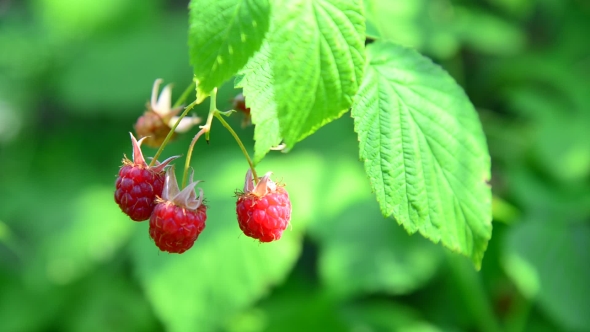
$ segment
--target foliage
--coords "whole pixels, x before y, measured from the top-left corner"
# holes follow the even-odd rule
[[[590,149],[587,131],[590,120],[590,43],[590,6],[576,0],[398,1],[283,0],[279,1],[227,0],[180,2],[159,1],[33,0],[0,3],[0,160],[4,168],[0,180],[0,331],[209,331],[365,330],[370,331],[588,331],[590,216]],[[230,135],[215,123],[209,146],[197,145],[192,165],[203,184],[211,210],[206,230],[191,251],[179,256],[158,253],[148,237],[146,223],[135,224],[118,211],[111,197],[116,166],[124,154],[130,155],[127,132],[147,101],[153,79],[160,77],[175,84],[175,97],[190,83],[192,70],[199,80],[200,101],[218,86],[218,109],[230,110],[229,100],[238,93],[231,81],[244,91],[255,128],[238,129],[260,170],[272,170],[287,186],[294,205],[292,227],[279,242],[263,246],[241,235],[235,219],[233,191],[240,188],[246,168]],[[185,154],[189,136],[172,142],[164,154]],[[284,141],[287,155],[268,151]],[[199,104],[194,111],[205,117],[207,105]],[[439,246],[404,228],[442,242]],[[241,119],[233,114],[228,120],[236,128]],[[469,258],[448,252],[449,247]],[[146,157],[156,152],[145,148]]]

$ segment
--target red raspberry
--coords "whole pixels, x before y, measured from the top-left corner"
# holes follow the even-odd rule
[[[166,179],[164,189],[162,195],[162,199],[158,199],[158,203],[153,212],[150,218],[150,222],[149,233],[158,248],[162,251],[173,253],[182,253],[191,248],[198,237],[205,227],[205,222],[207,218],[206,211],[206,207],[203,203],[203,191],[199,188],[200,194],[197,199],[194,189],[199,182],[193,182],[192,177],[190,183],[181,192],[179,190],[173,166],[166,171]]]
[[[155,199],[157,195],[161,195],[164,185],[164,168],[173,160],[177,158],[177,156],[169,158],[162,163],[150,168],[145,161],[140,147],[143,140],[137,141],[134,136],[130,133],[133,147],[133,162],[125,157],[116,182],[115,200],[123,212],[129,216],[132,220],[137,221],[147,220],[150,216],[155,206]]]
[[[239,195],[236,205],[236,209],[238,221],[240,228],[247,236],[257,239],[261,242],[271,242],[280,239],[283,232],[289,224],[292,209],[290,200],[287,191],[282,187],[273,182],[270,178],[272,172],[268,172],[265,176],[261,178],[256,186],[253,185],[251,171],[249,170],[247,174],[243,193]]]

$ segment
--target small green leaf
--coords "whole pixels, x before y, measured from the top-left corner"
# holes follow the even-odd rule
[[[352,111],[360,143],[360,154],[384,215],[394,217],[411,234],[417,231],[434,242],[440,241],[449,248],[471,258],[478,269],[491,236],[491,190],[486,183],[490,178],[490,161],[484,135],[476,112],[463,91],[446,72],[416,52],[391,43],[378,42],[368,47],[370,61],[365,71],[365,77]]]
[[[241,75],[236,78],[236,83],[243,88],[243,93],[246,98],[247,107],[251,108],[252,123],[255,124],[254,137],[255,142],[254,151],[254,164],[258,164],[271,149],[281,143],[279,123],[277,116],[277,105],[274,99],[275,95],[274,91],[273,78],[270,66],[270,57],[268,43],[265,42],[259,51],[250,60],[243,71]]]
[[[214,88],[219,86],[234,75],[246,64],[248,60],[260,47],[269,26],[269,15],[270,7],[267,0],[222,0],[218,1],[190,0],[190,20],[189,37],[190,61],[194,68],[194,73],[199,82],[198,91],[199,102],[205,99]]]
[[[271,67],[274,80],[273,84],[281,133],[286,144],[289,148],[327,123],[339,117],[349,109],[362,79],[365,57],[364,50],[365,24],[362,1],[356,0],[280,0],[273,2],[272,25],[268,36],[271,56]]]

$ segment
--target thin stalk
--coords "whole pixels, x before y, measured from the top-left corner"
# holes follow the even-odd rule
[[[241,149],[252,171],[252,173],[255,183],[258,183],[258,177],[253,163],[245,147],[239,137],[236,133],[231,127],[223,118],[218,111],[213,114],[232,135]]]
[[[174,109],[174,108],[178,107],[182,104],[183,104],[195,87],[196,83],[193,81],[191,83],[185,90],[179,98],[175,103],[172,108]]]
[[[194,146],[199,138],[203,133],[207,132],[206,128],[202,128],[195,136],[191,142],[191,143],[189,147],[186,159],[185,164],[182,182],[181,184],[181,188],[184,188],[186,185],[190,163]]]
[[[209,133],[211,126],[212,121],[214,114],[218,111],[216,107],[216,102],[217,88],[214,88],[210,96],[210,107],[209,112],[205,126],[200,127],[202,128],[206,128],[205,138],[206,138],[207,143],[209,143]]]
[[[195,100],[192,103],[187,106],[168,134],[163,142],[160,146],[158,150],[153,158],[150,163],[149,166],[154,166],[158,158],[171,138],[175,131],[175,130],[181,121],[196,104],[197,104]]]

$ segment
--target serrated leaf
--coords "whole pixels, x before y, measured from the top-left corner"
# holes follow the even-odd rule
[[[189,45],[190,53],[190,61],[194,68],[194,73],[199,82],[198,91],[199,102],[208,96],[210,92],[230,78],[247,63],[248,59],[258,50],[268,29],[270,7],[267,0],[223,0],[217,1],[191,0],[189,7],[190,11]]]
[[[327,123],[339,117],[350,108],[362,78],[365,59],[364,49],[365,27],[362,2],[358,0],[281,0],[273,2],[272,20],[273,27],[268,34],[272,72],[274,77],[274,91],[282,137],[289,148]]]
[[[243,88],[243,84],[242,82],[245,76],[246,75],[242,74],[238,73],[234,78],[234,88],[239,89],[239,88]]]
[[[411,234],[417,231],[434,242],[440,241],[449,248],[471,258],[478,269],[491,236],[491,190],[486,183],[490,178],[490,161],[484,135],[476,112],[463,91],[445,71],[416,52],[391,43],[378,42],[368,47],[369,63],[365,71],[365,77],[354,104],[352,114],[355,119],[355,131],[359,134],[360,155],[384,215],[394,217]]]
[[[279,145],[282,139],[280,134],[279,121],[277,115],[277,104],[275,100],[274,80],[270,65],[270,52],[268,43],[265,42],[259,51],[250,60],[243,71],[241,75],[236,78],[236,84],[240,85],[243,89],[243,93],[246,98],[247,107],[251,108],[252,123],[255,124],[254,137],[255,142],[254,151],[254,164],[259,163],[272,147]]]

